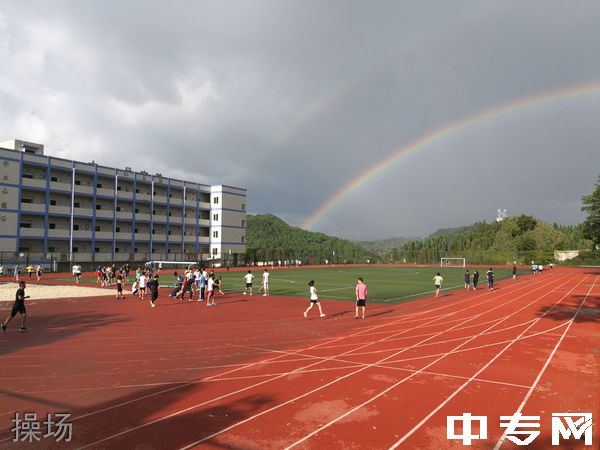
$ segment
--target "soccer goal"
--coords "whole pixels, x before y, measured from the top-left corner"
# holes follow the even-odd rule
[[[151,268],[153,272],[185,271],[186,269],[190,269],[195,267],[199,267],[199,262],[179,261],[150,261],[146,263],[146,268]]]
[[[466,259],[464,258],[458,258],[442,257],[441,259],[440,266],[443,267],[466,267]]]

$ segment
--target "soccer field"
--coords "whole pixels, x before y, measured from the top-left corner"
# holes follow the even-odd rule
[[[354,301],[356,280],[360,276],[368,286],[369,293],[368,300],[372,303],[388,303],[393,304],[429,295],[433,293],[433,277],[439,270],[444,279],[442,290],[446,292],[463,288],[464,268],[441,268],[429,266],[400,267],[396,266],[368,266],[363,267],[347,266],[338,266],[330,268],[307,268],[270,271],[270,291],[272,295],[299,296],[308,296],[308,281],[314,280],[321,299],[328,299]],[[224,291],[242,291],[244,273],[230,273],[222,274]],[[495,269],[495,281],[511,277],[511,269]],[[257,269],[252,271],[255,276],[254,283],[254,293],[261,286],[263,269]],[[485,287],[485,269],[478,269],[480,274],[479,285]]]
[[[341,265],[327,268],[295,268],[270,270],[270,295],[308,297],[308,281],[314,280],[321,299],[328,299],[344,301],[354,301],[356,280],[362,276],[369,289],[368,302],[394,304],[430,295],[433,291],[433,277],[439,270],[443,277],[442,294],[463,288],[463,277],[465,269],[461,267],[407,266],[345,266]],[[242,292],[245,285],[244,276],[246,271],[226,271],[222,269],[215,269],[216,276],[223,276],[223,291],[228,292]],[[502,280],[511,277],[511,268],[494,268],[496,285],[500,289]],[[254,295],[258,295],[262,282],[263,268],[257,267],[251,269],[254,276]],[[160,286],[173,286],[175,281],[172,271],[163,270],[160,276]],[[480,268],[479,287],[486,288],[485,268]],[[83,278],[82,282],[94,282],[96,278]],[[133,278],[130,274],[128,285],[132,282]],[[63,280],[72,282],[72,277]]]

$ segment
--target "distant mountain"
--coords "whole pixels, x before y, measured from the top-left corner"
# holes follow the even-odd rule
[[[392,238],[383,239],[371,241],[356,241],[356,244],[368,251],[380,255],[382,255],[391,251],[395,248],[399,248],[401,246],[406,242],[411,240],[415,240],[415,238],[392,237]]]
[[[329,236],[322,233],[310,232],[297,227],[292,227],[279,218],[271,214],[264,214],[260,215],[248,215],[246,219],[247,223],[246,240],[247,249],[246,259],[252,261],[294,260],[298,259],[313,264],[319,264],[327,262],[342,263],[364,263],[368,260],[375,261],[376,255],[351,241]]]
[[[442,228],[433,233],[428,237],[431,237],[440,236],[444,238],[449,238],[457,234],[468,230],[472,225],[470,226],[465,226],[450,228]]]

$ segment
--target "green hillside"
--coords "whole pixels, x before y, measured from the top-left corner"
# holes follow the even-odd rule
[[[274,215],[269,214],[253,215],[247,215],[247,244],[246,261],[251,262],[281,260],[301,260],[305,263],[314,264],[321,264],[325,261],[339,263],[365,263],[369,260],[374,261],[376,257],[373,253],[366,250],[353,242],[319,233],[303,230],[297,227],[292,227]]]
[[[511,264],[514,260],[523,265],[532,260],[547,262],[553,260],[554,250],[569,249],[585,249],[591,247],[591,241],[584,239],[582,226],[572,226],[550,225],[531,216],[523,215],[509,218],[501,222],[479,222],[467,227],[456,229],[441,230],[424,239],[409,241],[385,255],[386,261],[430,263],[438,263],[441,257],[465,257],[471,263]]]
[[[406,242],[416,238],[393,237],[395,238],[390,238],[371,241],[356,241],[356,244],[368,251],[374,253],[378,255],[383,255],[402,245]]]

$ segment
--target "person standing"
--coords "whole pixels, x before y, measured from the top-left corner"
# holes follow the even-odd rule
[[[515,279],[516,279],[517,269],[516,265],[513,265],[512,272],[512,278]]]
[[[36,267],[36,271],[37,281],[40,281],[41,279],[43,270],[41,265],[39,263]]]
[[[27,327],[25,326],[26,320],[26,314],[25,299],[30,298],[30,296],[25,296],[25,292],[26,284],[24,281],[19,281],[19,288],[16,292],[15,301],[13,305],[12,310],[10,315],[4,322],[1,326],[1,331],[5,332],[8,324],[16,315],[18,312],[21,316],[21,326],[19,331],[26,331]]]
[[[245,289],[243,293],[243,295],[248,295],[246,294],[252,295],[252,282],[254,277],[250,270],[249,269],[247,273],[244,277],[245,281]]]
[[[471,275],[468,269],[465,273],[464,276],[464,286],[465,290],[470,290],[471,286]]]
[[[20,267],[17,263],[14,267],[13,271],[14,279],[15,282],[19,282]]]
[[[145,271],[144,271],[140,273],[140,277],[138,278],[139,286],[139,296],[140,300],[144,300],[144,297],[146,293],[147,281],[148,283],[147,277]]]
[[[80,265],[78,264],[74,264],[72,268],[73,275],[75,279],[76,284],[78,284],[81,278],[81,272],[82,270]]]
[[[150,289],[151,298],[150,303],[152,308],[156,307],[155,303],[158,298],[159,284],[159,277],[158,275],[154,275],[154,277],[150,280],[148,284],[148,288]]]
[[[473,278],[473,290],[477,290],[477,287],[479,278],[479,274],[477,270],[474,270],[472,278]]]
[[[214,274],[210,274],[207,283],[207,305],[205,306],[215,306],[218,304],[214,301],[215,295],[215,279]]]
[[[494,273],[491,267],[486,273],[487,278],[488,290],[494,290]]]
[[[362,308],[362,319],[365,319],[366,301],[368,293],[368,289],[366,284],[364,282],[362,277],[357,278],[357,284],[355,290],[356,296],[355,319],[359,319],[359,308]]]
[[[263,296],[268,296],[269,294],[269,280],[270,274],[268,270],[266,269],[264,269],[263,278],[263,284],[262,288],[263,292]]]
[[[124,299],[123,290],[123,277],[120,272],[116,277],[116,299],[118,300],[122,300]]]
[[[436,277],[435,275],[433,279],[434,283],[434,288],[435,298],[439,297],[440,289],[441,291],[441,286],[443,281],[443,277],[440,274],[440,272],[437,272]]]
[[[326,317],[322,310],[322,308],[319,301],[317,287],[316,289],[314,280],[310,280],[308,284],[309,285],[310,299],[310,305],[304,313],[304,317],[307,318],[307,313],[316,305],[317,305],[320,313],[320,317]]]

